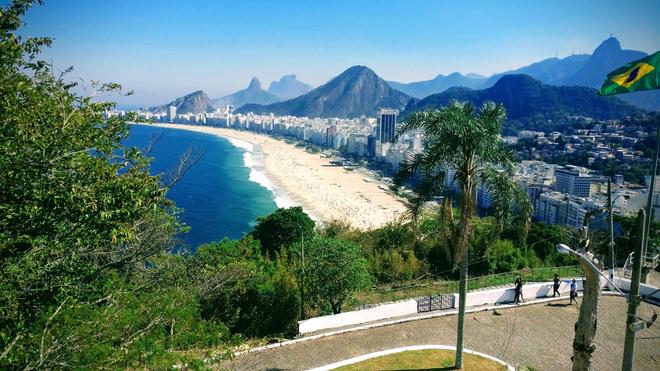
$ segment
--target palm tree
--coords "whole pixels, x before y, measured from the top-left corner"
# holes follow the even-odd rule
[[[498,234],[503,225],[512,220],[514,200],[522,206],[522,216],[525,232],[530,222],[531,206],[524,192],[513,181],[514,168],[510,152],[501,141],[500,134],[505,115],[503,106],[488,102],[477,110],[471,103],[455,101],[440,109],[413,113],[404,120],[397,132],[397,138],[408,131],[419,130],[424,138],[424,150],[403,162],[395,180],[398,185],[416,175],[420,177],[417,194],[410,202],[410,211],[415,219],[421,213],[424,203],[431,197],[441,192],[446,195],[442,214],[448,229],[452,243],[450,254],[455,269],[460,263],[458,330],[455,368],[463,367],[463,335],[468,269],[468,249],[473,233],[473,222],[476,206],[476,189],[478,181],[486,185],[495,205],[496,227]],[[456,182],[460,187],[460,219],[456,224],[451,211],[451,185]],[[446,176],[453,173],[449,190],[445,185]]]

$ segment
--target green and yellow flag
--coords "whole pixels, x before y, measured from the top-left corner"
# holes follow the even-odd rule
[[[660,89],[660,51],[651,55],[629,63],[613,71],[607,75],[607,79],[603,84],[599,92],[600,95],[611,95],[627,93],[637,91],[656,89]]]

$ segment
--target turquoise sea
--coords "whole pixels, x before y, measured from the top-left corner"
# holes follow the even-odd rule
[[[249,145],[245,144],[238,147],[226,139],[212,135],[177,129],[132,125],[131,134],[123,144],[143,149],[156,137],[162,135],[149,156],[153,158],[151,168],[152,174],[166,173],[176,165],[184,152],[191,148],[196,153],[203,153],[201,160],[187,172],[183,179],[168,191],[168,195],[183,211],[179,218],[190,227],[191,231],[181,236],[193,249],[204,243],[221,240],[225,237],[236,239],[251,231],[258,217],[267,215],[277,209],[272,192],[257,182],[263,176],[258,173],[258,153],[251,153]]]

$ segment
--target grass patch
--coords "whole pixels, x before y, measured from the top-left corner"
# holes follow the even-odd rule
[[[453,370],[455,350],[428,349],[426,350],[406,351],[385,356],[375,358],[354,364],[338,368],[337,370],[347,371],[352,370]],[[486,358],[467,353],[464,353],[464,370],[495,371],[507,370],[507,367]]]

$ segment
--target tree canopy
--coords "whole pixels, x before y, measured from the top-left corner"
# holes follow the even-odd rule
[[[287,247],[298,241],[311,238],[314,232],[315,222],[305,213],[301,207],[293,207],[289,208],[281,208],[265,217],[257,219],[257,224],[253,232],[251,233],[254,238],[260,241],[264,253],[273,256],[280,251],[283,247]]]
[[[51,45],[51,38],[20,37],[17,32],[32,1],[17,0],[0,10],[0,197],[0,350],[0,368],[59,368],[134,367],[147,363],[155,365],[170,357],[167,350],[187,348],[194,344],[218,344],[227,340],[228,331],[221,323],[201,320],[194,295],[183,287],[188,284],[168,274],[184,268],[179,258],[168,253],[175,245],[175,236],[181,229],[173,203],[166,198],[166,188],[161,185],[159,177],[150,175],[148,161],[137,149],[124,147],[121,142],[129,133],[128,117],[106,117],[105,112],[115,105],[93,97],[76,94],[76,84],[67,80],[72,67],[60,74],[40,58],[40,49]],[[97,94],[121,94],[121,85],[91,82],[89,87]]]
[[[307,264],[301,267],[307,293],[313,298],[329,305],[333,313],[341,313],[342,305],[356,292],[370,287],[371,281],[368,262],[363,256],[359,246],[350,242],[338,239],[318,236],[308,241],[296,244],[291,248],[296,257],[302,257],[303,251]]]

